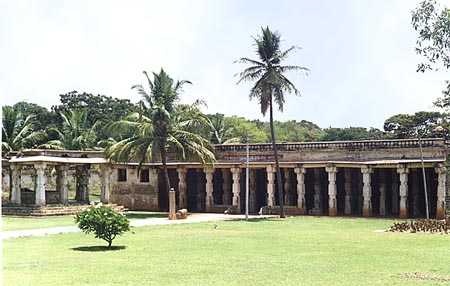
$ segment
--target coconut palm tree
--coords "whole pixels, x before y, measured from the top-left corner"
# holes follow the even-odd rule
[[[46,134],[42,131],[35,130],[36,124],[36,120],[34,115],[30,115],[25,118],[22,113],[9,106],[3,106],[2,111],[3,114],[2,119],[2,152],[18,151],[22,149],[35,147],[39,143],[46,139]]]
[[[275,161],[277,177],[277,186],[280,209],[280,217],[284,217],[283,198],[283,193],[275,135],[274,131],[273,108],[274,100],[281,112],[284,106],[285,101],[284,94],[289,93],[300,95],[299,91],[296,87],[286,76],[286,72],[293,71],[300,71],[307,72],[308,68],[294,65],[283,65],[289,54],[297,48],[293,46],[283,52],[280,47],[280,34],[276,32],[272,32],[268,27],[262,29],[262,34],[257,36],[255,39],[256,52],[259,59],[256,60],[245,57],[240,59],[239,62],[250,65],[239,74],[239,79],[238,84],[245,81],[255,82],[250,91],[250,99],[256,98],[259,101],[262,114],[265,115],[269,110],[270,129],[272,145]]]
[[[132,87],[144,98],[140,103],[140,112],[133,113],[120,121],[110,124],[109,129],[114,134],[120,136],[131,131],[132,135],[128,136],[109,147],[106,151],[106,156],[115,161],[122,161],[137,160],[139,163],[161,161],[164,174],[164,183],[167,191],[171,189],[167,167],[167,156],[168,152],[176,158],[182,160],[191,159],[206,163],[214,161],[215,157],[212,148],[207,139],[198,134],[198,130],[208,125],[208,119],[199,111],[198,102],[191,105],[184,105],[178,104],[179,95],[184,84],[191,83],[187,81],[174,81],[163,69],[158,73],[153,73],[153,81],[144,70],[149,89],[148,93],[142,85],[136,85]]]
[[[96,133],[97,123],[95,123],[90,127],[87,118],[87,111],[80,109],[78,110],[70,110],[65,113],[60,113],[62,120],[62,128],[57,128],[53,127],[49,128],[47,132],[53,139],[39,146],[40,148],[49,149],[87,150],[96,149],[97,139]]]

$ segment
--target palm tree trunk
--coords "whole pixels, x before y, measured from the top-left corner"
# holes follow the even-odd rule
[[[160,145],[160,152],[162,165],[163,169],[164,177],[164,182],[167,194],[169,194],[170,188],[170,182],[167,165],[167,156],[165,146],[165,142],[162,142]]]
[[[283,191],[281,172],[280,170],[278,158],[278,152],[276,144],[275,132],[274,131],[273,112],[272,95],[270,98],[269,108],[270,122],[270,127],[272,146],[274,154],[275,160],[275,164],[277,176],[276,180],[277,182],[277,188],[279,201],[280,211],[280,218],[285,218],[284,210]]]

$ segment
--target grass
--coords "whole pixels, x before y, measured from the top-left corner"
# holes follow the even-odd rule
[[[445,235],[393,233],[378,233],[373,230],[386,228],[393,221],[374,219],[298,217],[284,220],[261,220],[249,222],[242,221],[158,226],[137,228],[114,241],[115,249],[108,251],[104,248],[105,243],[92,237],[79,233],[7,240],[3,242],[3,269],[4,285],[222,285],[448,285],[450,272],[450,237]]]
[[[71,226],[75,225],[74,219],[74,215],[64,215],[62,216],[33,217],[22,217],[6,216],[2,216],[2,230],[4,231],[19,230],[34,229],[51,227],[64,226]],[[149,212],[127,212],[126,215],[129,219],[160,218],[163,217],[167,217],[167,213]]]

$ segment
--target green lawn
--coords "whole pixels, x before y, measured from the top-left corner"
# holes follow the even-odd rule
[[[74,220],[74,215],[65,215],[63,216],[39,217],[20,217],[6,216],[2,216],[2,229],[3,231],[31,229],[52,227],[61,226],[68,226],[75,225]]]
[[[52,227],[63,226],[71,226],[75,225],[74,219],[74,215],[66,215],[62,216],[35,217],[22,217],[6,216],[2,216],[2,230],[6,231],[15,230],[19,230],[32,229]],[[129,219],[158,218],[161,217],[167,217],[167,213],[149,212],[138,212],[135,211],[131,212],[127,212],[126,215]]]
[[[31,238],[22,238],[4,241],[3,264],[4,285],[241,285],[448,285],[450,281],[450,236],[441,235],[394,233],[378,233],[373,230],[386,228],[392,221],[373,219],[299,217],[282,220],[273,220],[186,224],[133,228],[134,232],[117,239],[113,244],[126,247],[111,251],[101,251],[103,242],[80,233]]]

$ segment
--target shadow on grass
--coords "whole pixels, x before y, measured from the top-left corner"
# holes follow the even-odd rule
[[[271,218],[263,217],[261,218],[249,218],[247,221],[245,218],[241,219],[232,220],[232,221],[249,222],[253,223],[269,221],[280,220],[277,218]]]
[[[107,246],[81,246],[83,247],[78,247],[70,248],[75,251],[90,252],[98,252],[113,251],[122,250],[126,248],[126,246],[112,246],[108,248]]]
[[[136,219],[155,218],[167,218],[168,216],[168,214],[164,213],[148,213],[140,212],[138,213],[132,212],[130,213],[125,213],[125,216],[129,219]]]

